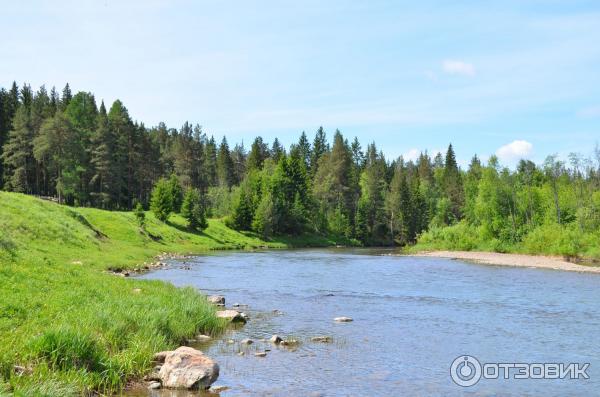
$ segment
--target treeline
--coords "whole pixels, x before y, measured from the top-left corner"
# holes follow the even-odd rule
[[[205,134],[200,126],[185,122],[180,129],[169,128],[163,123],[149,128],[131,118],[122,102],[116,100],[107,111],[103,102],[98,106],[92,93],[82,92],[73,95],[67,84],[60,94],[53,88],[48,93],[44,86],[34,92],[30,86],[13,84],[11,89],[0,89],[0,185],[6,190],[51,197],[66,204],[127,211],[138,205],[145,208],[153,207],[159,218],[167,220],[170,211],[183,211],[192,223],[203,225],[205,215],[225,217],[229,225],[239,230],[252,230],[264,236],[313,232],[353,239],[363,244],[405,244],[413,242],[425,231],[456,224],[472,226],[498,244],[518,242],[542,225],[576,225],[583,232],[597,232],[600,227],[600,155],[597,150],[593,160],[573,154],[568,165],[551,156],[541,167],[523,160],[514,171],[501,167],[494,156],[484,166],[475,155],[466,172],[458,168],[452,144],[444,155],[438,154],[433,158],[423,152],[416,161],[388,160],[372,143],[363,149],[356,137],[351,142],[336,130],[330,141],[321,127],[312,140],[303,132],[297,142],[285,149],[276,138],[270,145],[257,136],[247,151],[242,143],[231,148],[225,137],[218,142]]]

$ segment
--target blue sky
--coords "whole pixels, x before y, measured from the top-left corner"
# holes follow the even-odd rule
[[[540,162],[548,153],[566,154],[574,150],[588,155],[600,138],[600,1],[366,1],[103,1],[4,2],[0,27],[0,86],[8,87],[12,81],[61,86],[68,81],[74,90],[91,91],[108,103],[119,97],[124,102],[133,118],[152,126],[161,121],[178,128],[185,120],[201,123],[206,133],[248,143],[258,134],[270,141],[277,135],[286,145],[296,140],[302,129],[311,137],[320,124],[331,134],[337,127],[348,137],[358,136],[364,145],[374,140],[389,157],[443,149],[452,141],[463,165],[475,152],[485,158],[496,152],[509,166],[522,156]]]

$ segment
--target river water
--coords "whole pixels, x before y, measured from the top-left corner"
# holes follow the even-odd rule
[[[536,269],[481,265],[452,260],[391,255],[394,251],[361,249],[320,249],[258,252],[226,252],[197,257],[181,262],[172,262],[170,268],[146,274],[143,278],[165,280],[179,286],[192,286],[207,294],[225,295],[228,307],[237,302],[248,306],[241,309],[250,316],[249,322],[208,343],[195,346],[220,363],[220,376],[216,384],[230,387],[220,396],[449,396],[529,396],[599,395],[600,384],[600,275]],[[590,363],[588,379],[520,379],[482,379],[472,387],[460,387],[450,377],[450,364],[460,355],[471,355],[483,363]],[[300,341],[296,349],[277,347],[265,341],[273,334]],[[186,396],[195,394],[145,391],[135,395]],[[332,336],[333,343],[314,343],[309,338],[321,335]],[[335,323],[333,317],[352,316],[353,322]],[[256,342],[246,347],[238,342],[249,337]],[[269,350],[264,358],[256,357],[253,352]]]

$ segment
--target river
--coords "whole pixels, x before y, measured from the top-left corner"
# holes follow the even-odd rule
[[[192,286],[207,294],[225,295],[228,307],[237,302],[249,306],[239,309],[251,316],[246,326],[229,330],[222,336],[208,343],[195,346],[220,363],[220,376],[216,384],[230,387],[221,396],[416,396],[420,395],[505,396],[596,395],[600,389],[600,345],[595,337],[600,330],[600,275],[536,269],[481,265],[454,260],[390,255],[394,251],[370,249],[312,249],[256,252],[220,252],[172,263],[169,268],[145,274],[141,278],[166,280],[178,286]],[[469,355],[484,363],[590,363],[587,379],[502,379],[482,379],[472,387],[459,387],[450,377],[450,365],[460,355]],[[301,342],[296,349],[272,346],[266,339],[274,334]],[[141,395],[164,396],[187,396],[195,394],[144,391]],[[331,335],[333,343],[313,343],[311,336]],[[335,323],[333,317],[352,316],[353,322]],[[256,342],[246,347],[238,342],[249,337]],[[256,357],[253,352],[268,350],[265,358]]]

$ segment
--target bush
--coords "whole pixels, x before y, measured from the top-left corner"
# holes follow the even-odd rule
[[[137,222],[139,226],[142,230],[145,229],[145,222],[146,222],[144,209],[140,202],[138,202],[135,207],[134,210],[134,214],[136,218]]]

